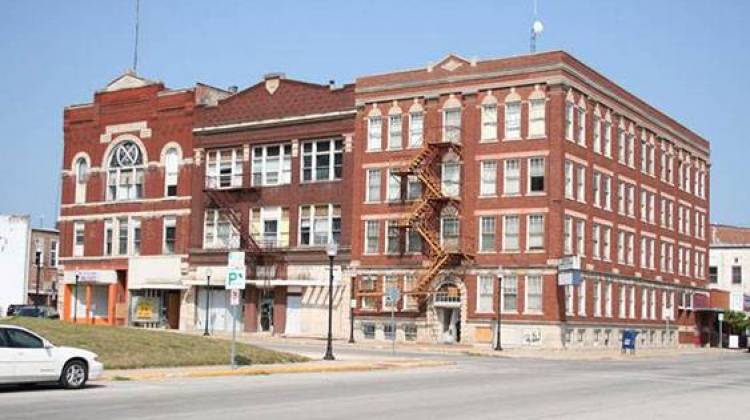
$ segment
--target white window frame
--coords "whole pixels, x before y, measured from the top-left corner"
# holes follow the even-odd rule
[[[477,275],[477,301],[476,313],[494,313],[494,298],[495,280],[494,276],[488,275]]]
[[[363,254],[368,255],[376,255],[379,253],[380,231],[380,222],[377,220],[365,220],[364,222],[365,226],[364,231],[364,245]]]
[[[232,148],[230,149],[221,149],[211,150],[206,152],[206,161],[205,165],[206,171],[206,187],[212,189],[226,189],[240,187],[242,186],[243,170],[243,150],[240,148]],[[231,152],[229,173],[221,174],[221,156],[222,152]]]
[[[539,314],[543,313],[544,307],[543,303],[544,297],[544,277],[540,274],[527,274],[525,277],[525,290],[524,309],[524,313],[531,314]],[[531,289],[530,284],[532,281],[538,281],[539,289],[538,293],[533,294],[538,295],[539,299],[539,308],[530,308],[530,291]]]
[[[421,112],[410,112],[409,115],[409,147],[414,148],[421,147],[423,142],[424,122],[424,114]]]
[[[378,203],[381,201],[382,179],[382,174],[380,169],[367,169],[365,174],[366,176],[365,203]],[[378,182],[372,182],[376,180]],[[377,190],[375,188],[377,184]]]
[[[528,120],[529,118],[528,127],[528,138],[542,138],[546,136],[546,98],[537,98],[535,99],[529,99],[528,104],[529,111]]]
[[[304,204],[299,206],[298,226],[297,230],[298,244],[301,247],[324,247],[330,242],[339,242],[341,239],[341,225],[343,221],[340,205],[331,203],[319,203],[317,204]],[[309,243],[303,243],[302,238],[302,230],[304,224],[309,228]],[[325,215],[321,218],[316,217],[316,209],[325,207]],[[317,228],[319,221],[322,225],[322,220],[325,220],[324,232],[320,232]],[[334,229],[335,220],[338,219],[339,229]],[[307,209],[308,219],[304,221],[303,214]],[[321,240],[315,241],[318,236],[326,236]]]
[[[177,190],[180,166],[179,157],[179,153],[177,149],[171,146],[165,153],[164,176],[164,197],[172,197],[177,196]],[[174,194],[170,194],[170,187],[174,187]]]
[[[478,247],[480,252],[494,252],[496,249],[496,235],[497,237],[496,216],[479,216],[479,240]],[[491,243],[489,247],[485,247],[484,239],[485,235],[491,235],[492,239]],[[491,225],[492,229],[489,233],[485,228],[485,222]]]
[[[497,105],[493,103],[494,104],[483,104],[481,107],[481,134],[480,141],[491,141],[497,139],[498,112]]]
[[[75,257],[81,257],[85,255],[85,223],[81,221],[75,221],[73,224],[73,251],[72,255]]]
[[[256,146],[251,149],[251,186],[271,186],[286,185],[291,183],[291,152],[292,146],[288,143],[276,143]],[[277,160],[278,164],[277,171],[269,171],[270,160]],[[272,157],[268,156],[269,149],[279,147],[279,155]],[[274,182],[269,180],[269,175],[276,172],[276,181]],[[256,175],[260,175],[260,180],[256,180]]]
[[[300,182],[307,183],[341,180],[343,176],[344,140],[340,138],[331,138],[329,139],[322,139],[310,140],[301,142],[299,149],[301,151],[300,162]],[[327,155],[329,160],[328,169],[328,178],[318,177],[317,168],[318,170],[318,157]],[[305,158],[310,157],[310,179],[305,180]],[[340,175],[336,177],[336,157],[341,156]],[[329,151],[318,152],[319,144],[329,143]],[[310,145],[311,151],[305,151],[306,145]]]
[[[480,196],[487,197],[497,196],[497,173],[498,175],[497,161],[493,160],[484,160],[480,162]]]
[[[382,122],[383,120],[381,116],[372,116],[367,119],[368,128],[367,147],[367,151],[378,151],[382,150]]]
[[[505,102],[504,135],[504,140],[517,140],[521,139],[521,101]]]
[[[520,215],[503,215],[503,240],[502,249],[506,252],[516,252],[520,251]],[[515,242],[515,247],[510,246],[509,242],[512,242],[513,237]]]
[[[503,184],[503,195],[512,196],[521,195],[521,163],[520,159],[504,159]],[[511,166],[515,166],[515,168],[511,168]]]
[[[540,213],[536,214],[531,214],[527,215],[527,251],[542,251],[545,247],[545,219],[544,214]],[[540,230],[539,232],[533,231],[534,223],[531,222],[538,220],[537,224]],[[532,242],[533,239],[538,239],[542,244],[538,246],[533,245]]]
[[[388,146],[388,150],[401,150],[403,147],[403,118],[401,114],[390,114],[388,117],[388,137],[387,142]]]

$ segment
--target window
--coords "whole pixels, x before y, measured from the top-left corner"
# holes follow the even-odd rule
[[[330,242],[340,243],[341,230],[341,206],[332,204],[321,204],[317,205],[304,205],[300,207],[300,219],[299,246],[324,246]]]
[[[626,261],[625,256],[625,236],[626,236],[625,232],[621,231],[618,232],[617,243],[617,253],[618,251],[617,262],[623,265]]]
[[[422,145],[423,137],[423,114],[420,112],[409,113],[410,122],[409,139],[409,143],[410,147],[418,147]]]
[[[443,162],[442,166],[441,189],[443,194],[450,197],[457,197],[460,193],[460,166],[458,162],[452,161],[447,162]]]
[[[656,292],[655,288],[650,290],[649,311],[650,319],[656,319]]]
[[[395,340],[396,330],[395,331],[395,326],[394,324],[389,322],[390,323],[384,323],[383,326],[384,339],[389,340]]]
[[[379,247],[379,222],[374,220],[365,221],[365,254],[377,254]]]
[[[605,313],[606,317],[611,317],[612,315],[612,283],[608,282],[605,289]]]
[[[598,172],[594,171],[593,176],[592,182],[593,202],[594,207],[601,207],[601,174]]]
[[[388,149],[393,150],[397,150],[402,148],[402,117],[399,113],[399,115],[390,115],[389,118],[388,141]]]
[[[718,283],[718,267],[714,266],[709,266],[709,282],[712,283]]]
[[[504,216],[503,241],[503,251],[517,251],[519,248],[519,216],[513,215]]]
[[[609,261],[611,258],[610,246],[611,228],[606,226],[602,228],[603,235],[602,233],[602,255],[605,261]]]
[[[495,216],[480,216],[480,237],[479,250],[482,252],[491,252],[495,250]]]
[[[517,288],[517,277],[514,275],[508,275],[503,278],[502,285],[502,304],[502,312],[515,312],[518,310],[517,305],[517,297],[518,293]]]
[[[521,137],[520,127],[521,115],[521,102],[510,102],[505,104],[505,139],[520,139]]]
[[[414,175],[407,175],[407,200],[416,200],[422,196],[422,184],[418,177]]]
[[[302,181],[307,182],[337,180],[341,179],[343,175],[343,153],[344,143],[342,139],[324,139],[322,140],[309,141],[302,143]],[[289,146],[285,146],[284,153],[284,163],[286,171],[286,159],[290,159],[290,154],[286,151]],[[289,183],[288,179],[281,183]]]
[[[52,267],[57,267],[58,263],[59,244],[57,240],[51,240],[50,242],[49,255],[49,266]]]
[[[218,209],[207,209],[205,213],[204,226],[204,239],[203,244],[204,248],[208,249],[212,248],[217,249],[231,249],[238,248],[240,244],[239,238],[239,234],[226,215]]]
[[[139,199],[143,197],[144,186],[144,165],[142,153],[137,144],[131,141],[124,141],[114,148],[109,159],[107,172],[108,176],[107,183],[107,201],[113,201]]]
[[[585,255],[585,220],[576,220],[576,249],[577,255],[581,256]]]
[[[648,193],[643,189],[641,190],[640,199],[640,216],[641,220],[645,222],[646,221],[648,220],[648,212],[647,208],[648,204]]]
[[[732,266],[732,284],[741,284],[742,282],[742,267],[740,266]]]
[[[641,308],[641,319],[648,319],[648,306],[649,294],[647,289],[643,288],[642,290],[641,303],[642,303]]]
[[[447,251],[454,251],[458,249],[459,241],[459,219],[455,216],[443,216],[441,219],[441,244]]]
[[[565,172],[565,198],[573,200],[574,198],[573,178],[574,174],[574,165],[572,161],[566,160],[564,168]]]
[[[398,288],[398,278],[392,275],[384,276],[384,280],[382,286],[382,290],[383,294],[382,299],[382,308],[385,309],[390,310],[397,307],[399,301],[391,301],[386,293],[389,289],[394,288]],[[391,325],[390,323],[385,325]]]
[[[564,239],[564,253],[567,255],[573,255],[573,247],[572,228],[573,222],[572,217],[566,216],[564,220],[563,241]]]
[[[529,100],[529,120],[528,137],[541,137],[545,136],[545,99],[533,99]]]
[[[406,248],[408,253],[422,253],[422,239],[418,232],[412,228],[407,229],[406,242]]]
[[[486,104],[482,105],[481,120],[481,141],[493,140],[497,138],[497,106],[494,104]]]
[[[627,242],[626,263],[630,265],[634,265],[634,234],[631,233],[627,235]]]
[[[492,196],[496,195],[497,187],[497,161],[482,161],[481,166],[480,195],[485,196]]]
[[[128,226],[128,217],[122,217],[117,219],[118,230],[117,237],[118,235],[118,240],[117,255],[128,255],[128,235],[129,231]]]
[[[630,286],[629,289],[629,318],[634,319],[635,317],[635,304],[636,306],[635,297],[635,286]]]
[[[577,287],[578,307],[578,316],[586,316],[586,281],[582,279]]]
[[[177,188],[179,172],[179,157],[177,149],[171,148],[166,152],[165,159],[165,195],[168,197],[172,197],[177,196]]]
[[[604,180],[603,184],[604,200],[604,207],[607,211],[612,209],[611,190],[611,176],[603,176],[603,180]]]
[[[176,218],[173,216],[168,216],[163,219],[164,230],[163,235],[163,254],[175,254],[176,234]]]
[[[10,347],[15,348],[29,348],[31,349],[36,348],[40,349],[44,347],[44,344],[42,340],[36,336],[24,331],[13,328],[5,328],[4,330],[9,341]]]
[[[386,254],[398,254],[400,250],[400,234],[399,229],[395,221],[386,221]]]
[[[377,116],[378,117],[370,117],[368,120],[368,130],[367,151],[374,151],[381,150],[382,146],[382,121],[381,117]]]
[[[596,116],[593,119],[593,151],[598,154],[602,154],[601,133],[601,119]]]
[[[455,108],[453,109],[447,109],[443,111],[444,122],[443,133],[443,139],[447,142],[458,143],[461,139],[461,108]]]
[[[401,184],[402,178],[396,172],[396,168],[390,168],[388,171],[387,196],[388,201],[392,202],[401,200]]]
[[[242,149],[237,148],[235,149],[230,149],[207,152],[206,161],[206,187],[214,189],[219,188],[230,188],[242,186],[243,169],[242,168],[242,158],[243,154]]]
[[[360,291],[365,292],[375,292],[376,285],[377,281],[377,277],[373,276],[364,276],[360,278]],[[377,303],[377,296],[362,296],[361,299],[361,308],[365,310],[371,310],[376,309]],[[374,325],[372,333],[374,339]]]
[[[79,257],[80,256],[84,256],[84,246],[85,230],[85,226],[83,222],[74,222],[73,231],[74,231],[73,256]]]
[[[544,216],[540,214],[532,214],[528,216],[528,250],[540,250],[544,248]]]
[[[623,318],[623,320],[626,316],[626,291],[625,286],[621,285],[619,285],[619,293],[618,308],[618,312],[619,318]]]
[[[577,200],[582,203],[586,201],[585,198],[585,166],[581,165],[577,167],[576,181],[577,191]]]
[[[375,337],[375,324],[370,322],[367,322],[362,324],[363,334],[364,338],[367,339],[374,339]]]
[[[104,237],[105,241],[104,248],[104,255],[109,256],[113,255],[114,245],[113,240],[114,242],[114,234],[113,219],[108,219],[104,221]]]
[[[520,194],[520,161],[517,159],[511,159],[505,160],[504,181],[504,191],[503,191],[505,195],[515,195]]]
[[[253,147],[252,174],[252,186],[273,186],[291,183],[291,145],[268,145]],[[328,179],[328,161],[323,169],[325,171],[325,179]],[[303,146],[303,150],[312,148],[312,143],[308,145]],[[303,156],[303,166],[306,159]],[[306,168],[303,167],[303,174]],[[328,143],[324,143],[327,147]]]
[[[580,145],[585,146],[586,144],[586,133],[585,129],[586,125],[586,111],[584,107],[579,107],[578,110],[578,136],[577,140]]]
[[[415,281],[415,277],[412,275],[405,275],[403,278],[403,289],[404,293],[402,298],[403,310],[414,310],[418,309],[418,297],[415,295],[407,293],[414,289]]]
[[[88,164],[85,158],[81,157],[82,158],[77,159],[75,166],[75,174],[76,178],[75,183],[75,203],[86,203],[86,189],[88,178]]]
[[[604,126],[604,143],[603,147],[604,151],[604,155],[609,158],[611,155],[611,147],[612,139],[611,141],[612,126],[609,121],[605,121]]]
[[[592,259],[598,259],[601,257],[600,248],[600,241],[601,227],[597,224],[592,224]]]
[[[629,133],[627,137],[628,142],[626,151],[627,155],[627,163],[630,168],[634,167],[634,156],[635,140],[635,136],[631,133]]]
[[[494,279],[493,276],[478,276],[477,299],[477,313],[489,313],[493,312]]]
[[[545,158],[530,158],[528,162],[529,162],[529,191],[532,193],[544,192],[545,186]]]
[[[367,179],[366,202],[376,203],[380,201],[381,185],[381,174],[380,169],[367,169]]]
[[[574,114],[574,107],[572,103],[566,101],[565,116],[565,125],[566,123],[565,136],[567,140],[573,140],[574,136],[574,128],[573,124]]]
[[[525,312],[534,313],[542,312],[542,275],[527,275],[525,288],[526,292],[525,307]]]
[[[635,217],[634,202],[635,204],[635,186],[631,185],[630,185],[628,186],[627,187],[627,212],[628,216]]]
[[[140,255],[141,245],[141,223],[140,218],[135,217],[131,218],[132,234],[132,255]]]
[[[412,324],[408,325],[404,325],[404,332],[405,340],[410,341],[415,341],[417,340],[418,332],[418,327],[415,325]]]
[[[626,134],[623,128],[619,128],[617,132],[618,132],[618,162],[625,164],[626,162],[625,150],[626,148]]]

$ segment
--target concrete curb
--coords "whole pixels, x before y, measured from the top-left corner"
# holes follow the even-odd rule
[[[332,362],[328,363],[312,362],[305,362],[301,363],[242,367],[235,369],[228,368],[224,366],[213,368],[180,368],[160,370],[125,370],[106,372],[100,380],[104,381],[154,381],[177,378],[204,378],[234,376],[248,376],[282,374],[303,373],[322,373],[355,372],[420,368],[456,365],[455,363],[446,361],[416,360],[397,361],[352,362]]]

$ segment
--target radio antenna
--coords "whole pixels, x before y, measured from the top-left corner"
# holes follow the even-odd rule
[[[133,72],[137,72],[138,58],[139,34],[139,29],[140,7],[140,0],[136,0],[135,26],[134,52],[133,53]]]
[[[530,53],[536,53],[536,42],[537,38],[542,32],[544,28],[542,22],[538,18],[538,7],[537,0],[533,0],[533,9],[534,19],[531,27],[530,40]]]

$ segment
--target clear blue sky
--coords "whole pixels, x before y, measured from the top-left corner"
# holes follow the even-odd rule
[[[140,75],[165,81],[169,87],[188,87],[199,81],[221,86],[253,84],[267,72],[282,71],[291,77],[324,83],[331,79],[348,83],[358,75],[422,66],[450,52],[484,59],[528,52],[528,30],[532,17],[532,0],[442,1],[257,1],[223,0],[187,1],[141,0]],[[747,29],[750,1],[539,0],[539,11],[546,28],[538,44],[539,50],[564,49],[711,141],[712,146],[711,221],[750,226],[750,147],[745,108],[750,90],[750,33]],[[31,213],[36,223],[43,216],[48,226],[56,215],[62,144],[62,110],[65,105],[91,101],[93,93],[132,65],[134,0],[46,1],[0,0],[0,204],[0,213]]]

